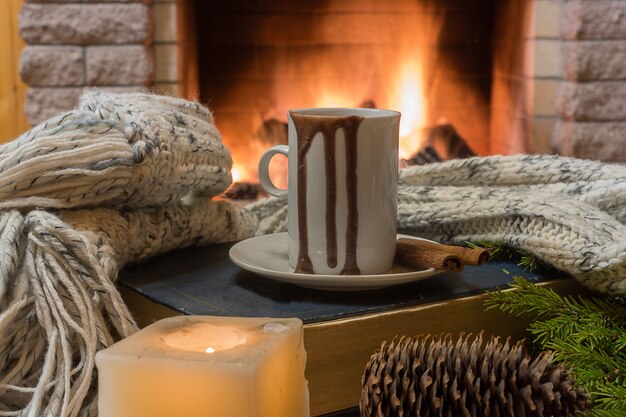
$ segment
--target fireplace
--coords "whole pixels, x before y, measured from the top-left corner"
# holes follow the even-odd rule
[[[407,159],[422,146],[426,127],[444,122],[454,125],[472,149],[481,154],[490,153],[489,139],[493,22],[494,0],[465,1],[323,1],[303,3],[280,1],[261,2],[249,0],[236,2],[194,2],[200,98],[209,102],[226,142],[233,151],[236,173],[247,179],[255,179],[255,166],[248,161],[257,161],[268,146],[287,141],[282,126],[286,121],[286,111],[291,108],[314,107],[375,107],[402,111],[400,156]]]
[[[200,1],[188,0],[56,2],[33,0],[23,6],[20,16],[20,32],[28,44],[21,57],[21,76],[30,86],[26,100],[26,114],[34,124],[57,112],[72,108],[84,86],[123,91],[149,91],[199,99],[211,107],[226,144],[233,150],[236,177],[254,181],[256,161],[263,150],[284,140],[285,111],[290,108],[318,106],[372,106],[397,109],[403,113],[401,156],[407,157],[424,145],[431,126],[450,124],[476,154],[551,153],[611,161],[626,161],[626,131],[626,1],[505,0],[323,0],[302,3],[285,0]]]
[[[214,110],[216,121],[234,155],[234,173],[237,180],[256,180],[256,163],[264,150],[277,143],[286,143],[286,112],[289,108],[374,106],[402,111],[400,155],[406,159],[425,146],[434,126],[451,125],[475,155],[557,152],[589,158],[615,161],[626,160],[626,124],[620,110],[610,109],[612,116],[602,118],[590,115],[582,102],[608,109],[612,94],[605,89],[605,97],[585,98],[580,89],[602,89],[602,83],[589,82],[596,78],[621,77],[618,73],[586,76],[586,65],[597,66],[593,58],[582,58],[580,49],[596,46],[614,50],[616,44],[608,41],[581,41],[577,39],[615,37],[618,30],[614,27],[605,35],[585,17],[596,12],[588,2],[479,0],[471,2],[459,0],[333,0],[299,3],[280,0],[264,1],[246,0],[235,2],[185,0],[185,26],[178,30],[183,38],[193,40],[185,53],[198,59],[192,61],[194,75],[186,90],[193,90]],[[616,2],[602,2],[603,11],[624,23]],[[285,161],[276,162],[275,181],[284,183]],[[571,106],[581,113],[573,117]]]

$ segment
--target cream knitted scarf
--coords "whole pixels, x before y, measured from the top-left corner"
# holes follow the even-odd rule
[[[405,168],[400,174],[398,222],[400,228],[408,229],[420,236],[444,242],[462,245],[469,241],[487,241],[498,242],[529,251],[545,262],[571,274],[588,287],[611,295],[626,295],[626,167],[555,156],[539,155],[479,157]],[[260,220],[258,234],[286,231],[286,201],[273,198],[251,204],[250,208]]]
[[[195,103],[160,96],[87,93],[82,97],[79,109],[54,117],[0,148],[0,384],[0,416],[59,417],[97,415],[93,376],[95,352],[136,331],[136,325],[113,284],[122,266],[174,248],[243,239],[254,233],[256,217],[225,202],[211,200],[230,184],[230,154],[222,144],[209,110]],[[557,267],[569,272],[591,287],[612,294],[626,294],[626,168],[546,155],[478,158],[404,169],[401,174],[399,224],[423,236],[452,243],[480,240],[497,241],[528,250]],[[260,220],[259,234],[286,230],[286,205],[284,200],[269,199],[250,206]]]
[[[54,117],[0,148],[0,341],[0,416],[59,417],[97,415],[95,390],[92,384],[95,352],[136,331],[136,326],[114,285],[118,272],[122,266],[174,248],[242,239],[252,235],[257,223],[251,214],[224,201],[214,201],[210,198],[223,192],[230,183],[231,154],[223,145],[208,110],[198,104],[176,99],[138,94],[122,95],[88,93],[81,98],[79,109]]]

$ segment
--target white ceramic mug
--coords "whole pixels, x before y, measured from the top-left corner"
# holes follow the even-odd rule
[[[261,159],[259,165],[259,178],[262,186],[269,194],[279,197],[288,196],[289,262],[296,272],[322,274],[381,274],[392,267],[396,248],[398,151],[400,113],[392,110],[340,108],[312,108],[288,111],[289,146],[279,145],[268,150]],[[270,180],[268,170],[270,160],[276,153],[288,156],[288,190],[277,189]]]

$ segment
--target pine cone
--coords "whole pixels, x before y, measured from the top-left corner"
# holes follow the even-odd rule
[[[360,411],[362,417],[426,416],[509,416],[514,417],[537,416],[565,416],[574,412],[575,408],[586,409],[590,403],[588,395],[582,388],[575,388],[570,376],[561,365],[552,364],[553,356],[550,352],[542,354],[534,360],[527,354],[521,341],[511,346],[508,339],[503,345],[498,338],[493,338],[483,347],[482,333],[471,340],[471,335],[466,337],[461,335],[455,344],[450,335],[443,337],[420,336],[395,339],[388,346],[385,341],[367,364],[362,380]]]

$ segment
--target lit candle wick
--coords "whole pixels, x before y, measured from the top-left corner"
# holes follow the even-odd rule
[[[208,353],[214,353],[215,351],[215,349],[211,347],[207,347],[209,348],[206,348],[205,352]]]

